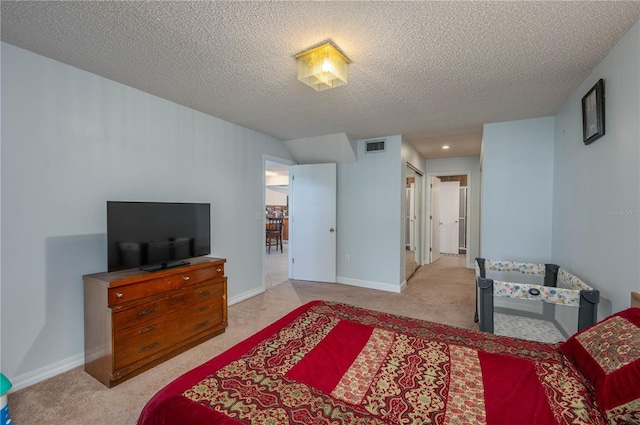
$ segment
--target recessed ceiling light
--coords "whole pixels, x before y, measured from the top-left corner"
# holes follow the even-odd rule
[[[444,150],[446,150],[450,148],[450,146],[448,145],[443,145],[442,148]]]

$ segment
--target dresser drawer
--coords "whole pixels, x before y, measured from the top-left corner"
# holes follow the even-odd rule
[[[179,327],[179,310],[172,313],[123,330],[114,330],[114,366],[115,370],[121,369],[139,360],[171,347],[175,342]]]
[[[224,277],[224,268],[221,264],[220,266],[186,271],[173,274],[128,285],[118,286],[108,289],[108,300],[109,306],[112,306],[155,295],[164,293],[198,283],[213,279]]]
[[[212,299],[220,299],[224,293],[224,281],[212,283],[207,281],[200,284],[194,285],[194,288],[189,287],[178,290],[173,295],[147,303],[134,305],[136,306],[113,313],[113,329],[120,330],[133,326],[137,326],[142,323],[170,313],[173,311],[198,303],[206,302]]]
[[[125,329],[114,331],[114,370],[122,369],[140,360],[175,346],[179,342],[217,326],[223,322],[222,305],[222,297],[211,299],[206,302],[193,305],[156,318]]]
[[[218,298],[205,303],[198,304],[188,308],[186,314],[181,317],[181,331],[185,338],[193,336],[206,331],[222,324],[224,320],[223,305],[226,300]]]

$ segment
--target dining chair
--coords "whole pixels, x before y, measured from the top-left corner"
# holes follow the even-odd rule
[[[265,226],[266,234],[266,240],[267,252],[270,253],[271,245],[275,240],[275,245],[276,251],[280,246],[281,254],[283,251],[282,239],[283,217],[267,217],[266,228]]]

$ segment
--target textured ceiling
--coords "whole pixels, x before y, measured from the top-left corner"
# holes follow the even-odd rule
[[[496,122],[553,115],[619,39],[640,17],[640,2],[442,2],[251,2],[217,2],[1,1],[1,40],[223,119],[284,140],[345,132],[356,139],[401,134],[427,158],[478,154],[483,123]],[[351,60],[348,85],[319,93],[297,81],[294,54],[330,38]],[[445,142],[452,146],[445,154],[439,147]]]

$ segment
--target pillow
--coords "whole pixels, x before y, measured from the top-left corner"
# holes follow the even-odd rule
[[[594,325],[572,336],[560,346],[560,351],[573,361],[586,378],[591,382],[595,390],[596,402],[610,424],[640,424],[640,308],[631,308],[613,315]]]

